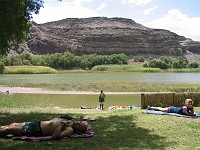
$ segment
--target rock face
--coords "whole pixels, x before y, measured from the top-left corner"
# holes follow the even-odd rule
[[[124,53],[127,55],[148,54],[167,55],[181,55],[187,52],[186,50],[197,53],[200,53],[200,42],[196,42],[188,39],[183,36],[180,36],[174,33],[167,30],[149,28],[137,23],[130,19],[120,18],[116,18],[97,17],[93,18],[85,18],[81,19],[77,18],[72,18],[43,24],[39,24],[33,23],[33,26],[31,28],[31,35],[29,39],[24,43],[26,48],[33,53],[38,54],[43,54],[61,52],[59,53],[68,51],[76,55],[89,54],[107,54]]]

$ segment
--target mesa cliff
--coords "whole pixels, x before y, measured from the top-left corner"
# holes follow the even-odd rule
[[[200,42],[189,39],[185,37],[169,31],[161,29],[155,29],[146,27],[130,19],[121,18],[92,17],[94,18],[71,18],[65,19],[58,21],[50,22],[42,24],[37,24],[33,22],[33,24],[30,30],[30,36],[27,41],[21,44],[20,52],[26,50],[35,54],[60,53],[66,52],[70,52],[75,55],[90,54],[108,54],[124,53],[127,55],[150,54],[161,55],[182,55],[189,51],[189,52],[196,53],[200,54]]]

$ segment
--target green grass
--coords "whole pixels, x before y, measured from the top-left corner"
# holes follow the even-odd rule
[[[49,67],[41,66],[5,66],[4,74],[47,74],[52,73],[56,73],[58,72],[54,69]]]
[[[161,115],[149,115],[141,113],[145,110],[140,109],[126,110],[103,111],[73,110],[59,110],[52,112],[52,110],[45,109],[44,108],[42,112],[40,109],[36,110],[28,110],[22,109],[17,112],[12,109],[8,110],[8,108],[6,113],[0,113],[0,125],[8,124],[14,122],[21,122],[33,120],[48,120],[59,116],[63,114],[69,114],[75,117],[79,117],[83,115],[91,117],[96,116],[98,117],[98,120],[93,122],[89,121],[90,124],[95,132],[95,134],[93,137],[89,138],[69,139],[71,138],[57,140],[53,141],[33,142],[21,141],[11,141],[7,139],[0,138],[0,149],[11,150],[15,149],[20,150],[34,149],[41,150],[45,150],[52,149],[61,150],[65,149],[72,150],[94,150],[92,149],[101,150],[131,150],[135,149],[138,150],[149,149],[168,150],[175,149],[179,150],[194,149],[199,149],[199,140],[200,128],[199,123],[197,119],[192,119],[177,117]],[[199,111],[200,111],[200,108],[194,108]]]
[[[199,92],[200,90],[200,83],[150,83],[130,82],[132,83],[126,82],[112,82],[110,83],[83,83],[75,84],[77,83],[71,84],[20,84],[22,83],[16,84],[11,84],[13,85],[7,84],[3,84],[1,85],[10,86],[14,86],[31,87],[44,88],[42,89],[52,90],[71,91],[90,91],[99,92],[100,89],[104,89],[104,91],[111,92]]]
[[[116,71],[120,72],[118,71],[134,72],[161,72],[161,69],[157,68],[144,68],[143,66],[139,65],[98,65],[100,66],[96,66],[92,68],[92,71]]]
[[[170,72],[200,72],[200,68],[185,68],[181,69],[168,69],[165,71]]]
[[[200,68],[190,68],[176,69],[172,69],[162,70],[159,68],[146,68],[141,65],[143,64],[130,64],[126,65],[99,65],[94,67],[90,70],[89,71],[85,70],[70,70],[64,71],[66,70],[59,71],[60,73],[73,72],[90,72],[99,71],[118,72],[156,72],[200,72]],[[49,67],[41,66],[5,66],[4,74],[40,74],[53,73],[57,73],[57,70],[54,69]]]
[[[146,68],[144,67],[140,64],[129,64],[127,65],[102,65],[96,66],[92,68],[92,71],[114,71],[121,72],[119,71],[134,72],[200,72],[200,68],[190,68],[176,69],[172,69],[162,70],[159,68]]]
[[[16,108],[23,107],[20,103],[20,106],[17,101],[14,101],[10,99],[10,96],[4,96],[0,95],[1,96],[0,99],[0,108]]]

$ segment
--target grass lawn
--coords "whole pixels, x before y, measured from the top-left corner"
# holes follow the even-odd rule
[[[95,132],[94,136],[90,138],[75,138],[73,139],[69,138],[57,140],[39,142],[17,141],[12,141],[8,139],[0,138],[0,149],[3,150],[28,150],[26,149],[49,150],[53,149],[60,150],[66,149],[69,150],[108,150],[115,149],[113,150],[152,149],[166,150],[175,149],[181,150],[192,149],[200,149],[200,143],[199,139],[200,131],[200,119],[196,119],[159,115],[143,114],[143,110],[139,108],[131,110],[114,110],[110,111],[90,110],[75,110],[71,109],[67,110],[63,109],[48,109],[43,108],[39,109],[38,108],[30,110],[26,109],[8,109],[2,108],[0,115],[0,125],[8,124],[14,122],[19,122],[35,120],[48,120],[63,114],[70,114],[71,116],[78,117],[84,115],[90,117],[95,116],[99,117],[97,121],[89,121],[92,127]],[[195,107],[195,111],[200,111],[200,107]]]

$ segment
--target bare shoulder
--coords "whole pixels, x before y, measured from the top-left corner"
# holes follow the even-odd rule
[[[67,137],[74,134],[74,132],[73,128],[68,126],[69,127],[65,127],[62,131],[60,135],[60,137]]]

